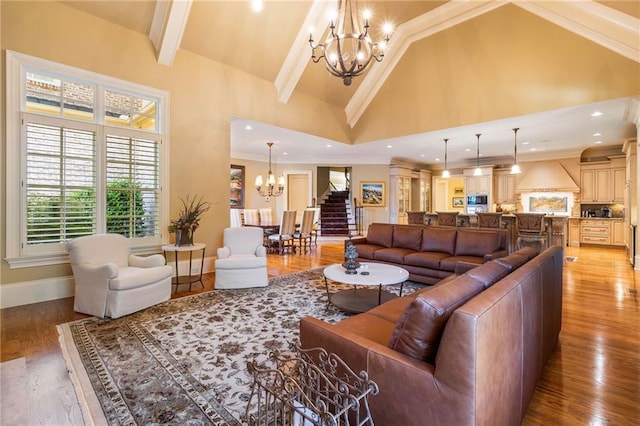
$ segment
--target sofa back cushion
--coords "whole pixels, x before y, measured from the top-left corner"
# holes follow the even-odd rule
[[[471,269],[465,273],[465,274],[479,282],[483,285],[485,289],[489,287],[510,273],[511,269],[506,267],[501,264],[494,261],[490,261],[479,266]]]
[[[422,246],[420,251],[427,251],[447,253],[453,255],[455,254],[456,234],[456,229],[448,229],[428,226],[423,229]]]
[[[422,240],[423,228],[422,226],[402,225],[395,225],[393,232],[393,248],[403,248],[420,251]]]
[[[507,256],[500,258],[494,259],[495,262],[510,270],[511,271],[516,269],[534,257],[539,253],[538,250],[532,247],[523,247],[523,248],[514,252]]]
[[[440,340],[446,323],[454,310],[479,293],[484,289],[483,284],[471,277],[463,275],[442,285],[433,288],[420,294],[405,310],[402,315],[397,321],[390,340],[388,346],[393,349],[416,359],[433,363],[435,358]]]
[[[496,232],[488,231],[462,230],[458,230],[457,233],[455,248],[455,256],[479,256],[481,257],[500,249],[500,234]]]
[[[392,247],[393,230],[394,228],[392,224],[373,223],[369,225],[367,235],[367,243],[387,247]]]

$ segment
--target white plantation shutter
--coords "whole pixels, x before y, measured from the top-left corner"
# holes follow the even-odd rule
[[[7,101],[6,106],[6,199],[11,200],[4,208],[6,226],[5,245],[5,259],[12,269],[68,263],[64,242],[83,235],[110,232],[125,235],[135,253],[144,254],[157,252],[167,235],[169,201],[167,192],[161,190],[169,184],[168,156],[169,152],[169,92],[6,50]]]
[[[117,233],[130,237],[141,237],[159,235],[159,141],[150,138],[132,137],[112,134],[108,134],[106,140],[107,215],[106,220],[107,232]]]
[[[96,232],[96,136],[94,131],[43,123],[33,122],[29,119],[26,123],[26,195],[27,207],[26,230],[26,244],[31,245],[36,244],[59,243],[71,238]]]

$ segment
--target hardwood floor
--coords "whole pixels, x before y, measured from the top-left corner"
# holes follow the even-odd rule
[[[631,269],[623,250],[592,247],[566,248],[565,255],[578,257],[575,262],[566,262],[564,276],[563,324],[559,344],[544,372],[523,423],[528,425],[633,425],[640,423],[640,306],[638,291],[640,272]],[[0,310],[1,335],[0,346],[0,362],[26,357],[31,424],[54,425],[79,425],[83,423],[72,385],[68,377],[58,343],[57,324],[87,317],[73,312],[73,298],[59,300]],[[270,255],[268,263],[269,276],[275,276],[343,261],[343,245],[341,241],[319,241],[319,245],[311,254],[283,255]],[[173,298],[213,290],[213,274],[206,274],[205,288],[175,293]]]

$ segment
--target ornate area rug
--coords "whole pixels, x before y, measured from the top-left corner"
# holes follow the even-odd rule
[[[230,425],[244,424],[252,379],[245,366],[248,360],[266,361],[270,351],[277,350],[284,354],[291,352],[291,346],[298,341],[300,319],[308,314],[334,324],[349,315],[329,305],[321,268],[273,278],[265,289],[217,290],[171,301],[116,320],[92,318],[59,325],[60,343],[87,424],[127,425],[132,424]],[[403,296],[424,286],[407,281],[404,285]],[[329,282],[330,291],[334,292],[348,287]],[[398,285],[385,287],[389,291],[399,292]]]

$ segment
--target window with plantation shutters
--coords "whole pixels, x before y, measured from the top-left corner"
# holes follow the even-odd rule
[[[159,224],[158,201],[159,197],[159,145],[157,141],[152,139],[128,137],[108,134],[106,140],[106,201],[107,205],[106,216],[106,228],[108,233],[117,233],[130,237],[140,237],[157,235]]]
[[[96,132],[54,125],[26,122],[26,203],[27,219],[26,234],[27,244],[59,243],[78,236],[96,233]]]
[[[167,236],[168,195],[163,189],[168,183],[167,157],[168,153],[168,93],[163,91],[14,52],[7,50],[7,118],[7,189],[6,224],[6,258],[11,268],[29,267],[68,262],[64,244],[70,239],[97,233],[119,233],[129,238],[133,252],[141,254],[157,252]]]

